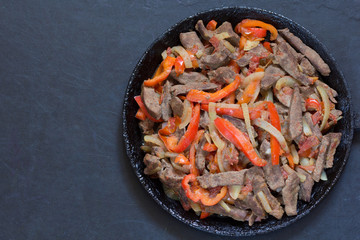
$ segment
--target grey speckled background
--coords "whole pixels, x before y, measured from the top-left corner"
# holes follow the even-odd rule
[[[274,11],[295,20],[315,34],[332,52],[350,85],[355,111],[360,112],[359,62],[360,24],[360,1],[265,1],[192,1],[188,0],[180,1],[117,1],[113,0],[49,1],[34,0],[30,1],[0,1],[0,141],[0,239],[220,239],[221,237],[195,230],[174,219],[157,205],[143,189],[132,170],[124,151],[121,124],[121,112],[126,85],[135,64],[145,50],[155,38],[176,22],[199,11],[222,6],[252,6]],[[359,170],[360,138],[358,132],[355,136],[349,161],[341,178],[334,188],[315,210],[296,223],[282,230],[246,239],[360,239],[360,183]]]

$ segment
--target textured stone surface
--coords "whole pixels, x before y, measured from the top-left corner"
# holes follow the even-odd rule
[[[0,172],[1,179],[0,190],[0,239],[209,239],[220,239],[220,237],[196,230],[182,223],[163,210],[146,193],[135,175],[126,155],[122,136],[121,111],[127,82],[139,58],[155,38],[178,21],[195,13],[216,7],[239,5],[239,1],[229,1],[225,4],[217,1],[126,1],[99,0],[79,1],[45,1],[35,0],[30,2],[2,1],[0,8],[0,115],[0,151],[1,155]],[[360,70],[358,64],[360,33],[360,6],[358,1],[252,1],[241,1],[241,5],[262,8],[279,13],[296,21],[316,35],[332,53],[349,84],[355,111],[360,112],[360,91],[358,81]],[[343,174],[334,188],[320,204],[306,216],[292,225],[280,230],[247,239],[358,239],[360,230],[353,226],[360,222],[360,217],[354,213],[360,212],[359,173],[360,136],[355,134],[350,158]]]

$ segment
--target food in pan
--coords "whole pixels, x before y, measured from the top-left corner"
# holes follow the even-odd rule
[[[284,214],[290,216],[297,215],[297,201],[310,201],[313,183],[327,180],[325,168],[332,168],[336,149],[341,139],[341,133],[333,132],[333,126],[341,119],[342,111],[335,109],[337,92],[322,81],[321,76],[329,76],[330,69],[317,52],[307,46],[296,36],[287,29],[278,30],[273,26],[258,20],[244,19],[234,27],[228,22],[223,22],[219,27],[215,19],[206,24],[200,19],[195,26],[195,31],[184,32],[179,35],[181,45],[169,47],[162,53],[163,60],[151,78],[144,80],[141,90],[141,95],[134,97],[139,107],[136,115],[144,137],[142,149],[145,153],[144,162],[145,166],[144,173],[160,180],[167,196],[180,201],[185,210],[194,210],[202,219],[214,214],[230,217],[239,221],[248,221],[249,225],[272,216],[280,220]]]

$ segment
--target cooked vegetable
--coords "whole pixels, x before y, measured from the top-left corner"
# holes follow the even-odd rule
[[[330,101],[328,95],[325,90],[322,86],[318,85],[317,88],[318,91],[322,99],[322,101],[324,105],[324,110],[322,122],[320,128],[320,130],[323,130],[329,118],[330,114]]]
[[[264,76],[264,72],[256,72],[252,74],[252,77],[250,82],[245,89],[241,97],[238,102],[240,104],[245,103],[249,103],[250,101],[253,97],[259,85],[261,80]]]
[[[164,81],[169,75],[173,66],[174,66],[175,62],[176,59],[174,57],[168,56],[162,61],[164,62],[161,63],[163,71],[158,75],[151,79],[146,80],[144,81],[144,85],[149,87],[153,87],[157,84]]]
[[[267,30],[270,31],[271,35],[270,40],[273,41],[277,38],[278,33],[276,28],[270,24],[265,23],[261,21],[257,20],[248,19],[244,19],[244,20],[237,25],[236,24],[235,31],[235,32],[240,33],[244,30],[241,29],[246,28],[248,28],[259,27]]]
[[[257,142],[255,140],[251,125],[249,111],[248,112],[248,107],[246,103],[242,103],[244,104],[241,104],[242,109],[244,114],[244,118],[246,126],[246,129],[248,133],[248,135],[253,146],[253,147],[257,147]]]
[[[178,53],[181,58],[183,59],[185,67],[187,68],[191,68],[193,67],[192,62],[190,58],[190,56],[188,52],[181,46],[176,46],[172,48],[172,51]]]
[[[183,110],[183,114],[181,118],[181,122],[179,126],[179,129],[182,129],[186,127],[190,122],[192,114],[192,110],[191,103],[187,100],[185,98],[184,103]]]

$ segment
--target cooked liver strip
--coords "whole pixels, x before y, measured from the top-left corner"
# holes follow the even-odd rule
[[[324,168],[326,159],[327,151],[331,141],[329,136],[325,135],[326,136],[323,136],[319,150],[319,154],[316,160],[315,167],[315,168],[312,174],[314,181],[319,182],[322,171]]]
[[[200,73],[196,72],[184,72],[184,73],[177,76],[175,70],[172,70],[170,74],[170,77],[178,82],[182,84],[196,83],[204,82],[208,82],[209,80],[206,76]]]
[[[180,33],[180,41],[181,43],[184,47],[185,48],[189,50],[196,46],[198,50],[204,50],[204,46],[201,41],[196,32],[192,31],[184,33]]]
[[[302,106],[301,97],[300,93],[299,88],[296,87],[293,94],[290,106],[289,113],[289,131],[291,139],[295,139],[297,137],[301,134],[303,129],[302,118]]]
[[[288,216],[292,216],[297,214],[297,205],[298,193],[300,188],[299,184],[300,180],[295,171],[291,172],[293,173],[290,173],[286,181],[285,182],[285,186],[282,190],[282,195],[285,207],[285,211]]]
[[[175,85],[171,87],[171,90],[174,96],[176,96],[182,94],[187,94],[191,89],[204,90],[210,90],[215,89],[219,86],[218,85],[213,83],[207,82],[194,82],[184,85]]]
[[[329,133],[325,136],[328,136],[330,140],[330,143],[326,157],[325,169],[326,168],[330,168],[333,166],[333,162],[336,149],[340,142],[342,134],[340,133]]]
[[[218,27],[215,31],[215,33],[219,34],[220,33],[225,32],[229,33],[230,38],[226,38],[232,45],[238,47],[239,45],[240,38],[238,34],[236,34],[233,30],[233,28],[230,22],[225,21],[223,24]]]
[[[172,113],[171,107],[170,104],[171,98],[172,98],[170,90],[171,86],[169,81],[166,81],[166,82],[163,87],[163,97],[161,105],[162,118],[165,122],[166,121],[171,117]]]
[[[309,202],[311,197],[312,188],[314,184],[314,181],[311,176],[308,172],[298,167],[296,169],[297,172],[306,176],[306,180],[304,182],[300,182],[299,199],[304,201]]]
[[[202,187],[205,188],[210,188],[219,186],[238,185],[243,185],[244,181],[244,174],[248,171],[244,169],[245,170],[237,171],[231,171],[213,174],[202,175],[202,176],[197,177],[197,179]]]
[[[330,72],[330,68],[329,67],[323,60],[318,53],[311,48],[304,44],[301,39],[296,36],[289,31],[290,30],[286,28],[278,31],[294,48],[295,48],[300,52],[305,55],[319,72],[324,76],[329,76]]]
[[[154,88],[150,87],[145,87],[147,86],[142,85],[141,98],[149,114],[156,119],[160,119],[162,114],[161,111],[161,107],[159,102],[160,98],[160,96],[159,94],[155,92]]]
[[[208,72],[208,76],[211,81],[214,81],[221,84],[227,84],[233,82],[235,78],[236,74],[230,67],[219,67],[218,69],[214,70]]]
[[[201,35],[203,39],[207,41],[211,39],[210,38],[215,34],[211,31],[206,29],[202,20],[200,20],[196,23],[195,28]]]
[[[274,65],[271,65],[265,69],[265,73],[264,76],[261,81],[261,89],[263,90],[267,90],[271,88],[276,82],[278,80],[285,75],[285,73],[281,68]]]

